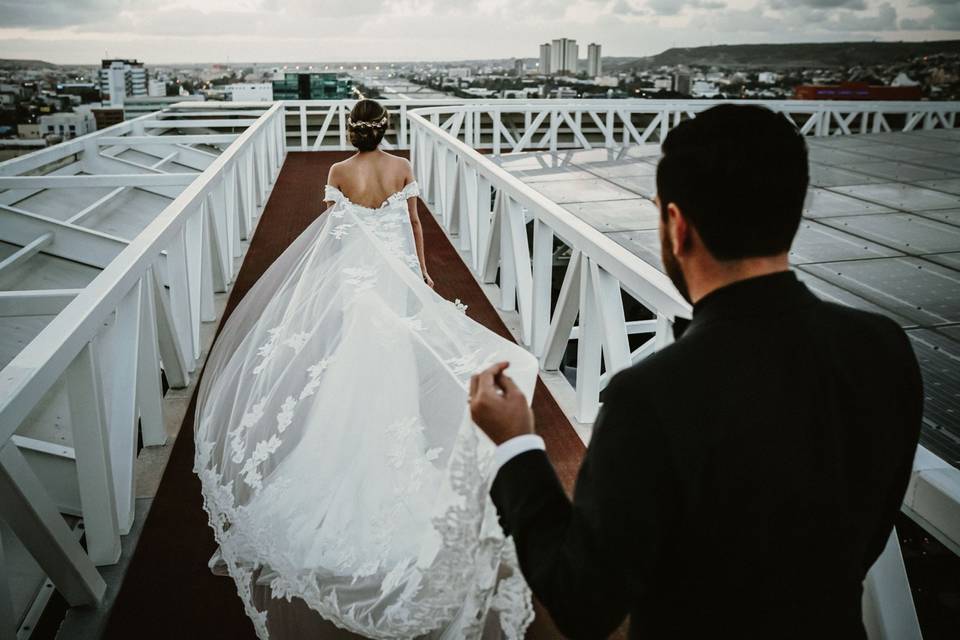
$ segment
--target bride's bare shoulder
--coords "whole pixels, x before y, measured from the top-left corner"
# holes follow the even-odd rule
[[[412,165],[407,158],[390,154],[392,164],[395,170],[405,178],[412,177],[413,173]]]

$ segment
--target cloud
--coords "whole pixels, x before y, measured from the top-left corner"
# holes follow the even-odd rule
[[[905,18],[900,21],[900,28],[906,30],[928,30],[953,31],[960,30],[960,0],[915,0],[911,3],[915,6],[925,7],[929,11],[925,17],[915,18]]]
[[[0,13],[3,28],[20,27],[39,29],[51,29],[85,23],[93,23],[111,20],[121,12],[144,6],[148,3],[138,0],[0,0]]]
[[[641,4],[633,3],[626,0],[617,0],[612,6],[612,13],[623,15],[639,15],[674,16],[683,13],[688,9],[715,10],[726,8],[726,3],[718,0],[647,0]]]
[[[807,7],[815,9],[838,9],[865,10],[867,7],[865,0],[770,0],[770,6],[777,9],[786,9],[796,7]]]

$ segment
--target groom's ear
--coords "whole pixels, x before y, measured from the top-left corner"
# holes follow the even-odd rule
[[[692,236],[694,230],[678,205],[671,202],[667,206],[665,225],[667,234],[670,241],[670,249],[674,256],[679,258],[688,254],[692,245]]]

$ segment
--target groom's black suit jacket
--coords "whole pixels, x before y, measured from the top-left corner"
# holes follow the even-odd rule
[[[631,614],[630,638],[802,638],[865,637],[861,616],[862,580],[888,539],[907,484],[921,423],[922,389],[917,363],[904,331],[885,317],[820,301],[790,271],[742,281],[713,292],[695,305],[693,319],[679,341],[611,379],[570,503],[543,451],[530,451],[513,458],[500,469],[491,490],[503,529],[514,536],[524,576],[561,631],[572,638],[604,638]]]

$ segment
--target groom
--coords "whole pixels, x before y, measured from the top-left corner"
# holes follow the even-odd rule
[[[800,221],[808,180],[806,142],[786,119],[760,106],[720,105],[678,125],[664,141],[657,179],[662,257],[668,275],[693,306],[693,318],[679,341],[613,377],[607,387],[570,504],[543,449],[527,401],[499,364],[471,380],[471,410],[475,421],[497,445],[497,472],[491,491],[504,531],[513,536],[525,578],[560,630],[570,638],[604,638],[630,614],[630,638],[865,638],[861,614],[862,580],[888,539],[908,481],[921,423],[922,391],[918,366],[904,331],[885,317],[821,301],[788,269],[788,251]]]

